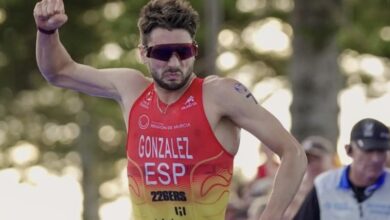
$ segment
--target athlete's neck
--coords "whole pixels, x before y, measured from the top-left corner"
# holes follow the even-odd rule
[[[169,105],[177,101],[184,93],[192,83],[192,82],[195,78],[196,77],[194,73],[192,73],[187,83],[181,88],[177,90],[168,90],[163,88],[159,86],[155,83],[154,85],[155,91],[157,94],[161,102],[162,102]]]

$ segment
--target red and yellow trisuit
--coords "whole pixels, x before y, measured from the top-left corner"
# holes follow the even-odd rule
[[[155,91],[153,82],[134,103],[129,116],[129,127],[127,144],[128,172],[129,187],[132,204],[132,209],[134,220],[224,220],[226,208],[229,198],[230,185],[233,171],[233,156],[224,149],[215,137],[204,112],[202,93],[203,79],[195,78],[182,96],[174,103],[169,106],[166,112],[162,112],[160,107],[161,103]]]

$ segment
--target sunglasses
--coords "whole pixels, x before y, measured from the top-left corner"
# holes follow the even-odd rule
[[[152,58],[163,61],[167,61],[171,58],[174,53],[182,60],[184,60],[197,55],[198,51],[198,47],[196,43],[183,43],[181,44],[162,44],[149,47],[146,47],[146,56],[150,58]]]

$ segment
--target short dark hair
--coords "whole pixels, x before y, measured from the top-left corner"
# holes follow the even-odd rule
[[[170,30],[175,29],[183,29],[189,32],[192,39],[194,39],[199,21],[199,17],[198,13],[194,10],[188,1],[184,0],[152,0],[142,8],[138,22],[138,27],[140,32],[141,42],[144,45],[146,45],[149,36],[153,29],[158,28],[162,28]]]

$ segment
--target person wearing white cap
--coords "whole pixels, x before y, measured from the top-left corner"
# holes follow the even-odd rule
[[[320,175],[315,179],[314,188],[307,196],[294,219],[295,220],[342,220],[346,219],[353,220],[390,220],[390,173],[385,167],[387,156],[387,151],[390,150],[390,133],[387,126],[375,119],[367,118],[360,121],[354,125],[351,132],[350,143],[345,146],[347,153],[352,159],[352,163],[344,167],[326,172]]]

